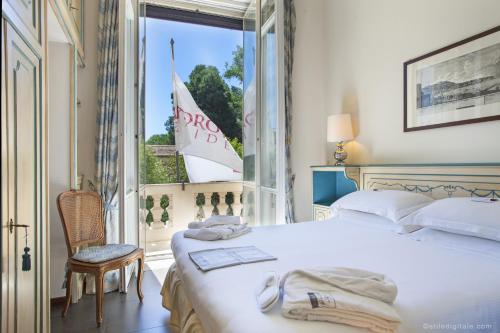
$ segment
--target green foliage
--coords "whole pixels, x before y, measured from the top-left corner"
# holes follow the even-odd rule
[[[160,202],[160,206],[163,210],[161,217],[161,221],[165,224],[169,219],[169,215],[167,209],[169,205],[169,199],[168,195],[165,194],[161,196]]]
[[[148,225],[149,227],[154,221],[153,215],[151,211],[151,210],[154,206],[154,198],[150,195],[148,195],[146,199],[146,209],[148,210],[148,214],[146,216],[146,222]]]
[[[217,206],[219,205],[220,201],[220,196],[217,192],[213,192],[211,196],[211,205],[214,207],[212,211],[212,215],[219,215],[219,211]]]
[[[243,47],[239,45],[238,45],[235,51],[233,51],[233,58],[232,63],[230,66],[226,61],[225,65],[225,69],[224,76],[226,79],[235,78],[239,80],[240,84],[244,83],[243,82]]]
[[[229,102],[233,109],[237,119],[238,125],[239,123],[240,128],[242,128],[243,120],[243,92],[241,88],[239,87],[232,86],[231,89],[230,100]]]
[[[229,140],[229,142],[233,148],[240,157],[240,159],[243,155],[243,145],[237,138],[233,138]]]
[[[234,106],[232,92],[228,85],[221,76],[218,70],[215,66],[197,65],[190,74],[189,81],[186,85],[197,104],[228,138],[237,138],[241,141],[242,135],[241,118],[240,111],[236,110]]]
[[[234,215],[234,214],[233,210],[232,205],[234,202],[234,193],[232,192],[227,192],[225,196],[225,202],[228,206],[226,211],[226,215]]]
[[[212,206],[216,206],[219,205],[220,201],[220,197],[219,193],[215,192],[213,194],[212,192],[211,199],[211,204]]]
[[[146,199],[146,208],[147,210],[151,210],[154,206],[154,198],[150,195],[148,195]]]
[[[167,179],[166,183],[177,183],[176,160],[175,154],[162,159],[167,171]],[[188,177],[184,162],[184,159],[182,155],[179,155],[179,182],[189,183],[189,177]]]
[[[228,205],[232,205],[234,202],[234,193],[232,192],[227,192],[225,196],[225,203]]]
[[[163,194],[160,200],[160,206],[164,211],[169,205],[169,199],[168,195],[164,194],[164,196]]]
[[[205,205],[205,197],[204,193],[198,193],[196,197],[196,204],[199,208],[200,207]]]
[[[175,143],[175,138],[173,143],[172,141],[172,134],[171,136],[168,132],[167,134],[155,134],[150,137],[146,142],[147,145],[174,145]]]
[[[142,155],[140,162],[140,176],[145,184],[160,184],[167,183],[167,169],[160,159],[154,155],[153,151],[150,147],[142,145],[140,148],[140,155]]]
[[[164,210],[162,213],[161,218],[161,220],[165,225],[167,221],[168,223],[169,218],[169,215],[167,210]]]
[[[176,161],[175,155],[166,157],[161,159],[154,155],[153,150],[147,146],[141,145],[139,153],[140,157],[140,178],[143,184],[158,184],[175,183],[177,182]],[[182,154],[179,158],[179,168],[180,182],[189,182],[189,181]]]

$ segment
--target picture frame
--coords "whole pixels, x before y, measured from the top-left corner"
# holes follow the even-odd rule
[[[415,131],[482,122],[500,120],[500,25],[496,27],[405,62],[404,66],[404,132]]]

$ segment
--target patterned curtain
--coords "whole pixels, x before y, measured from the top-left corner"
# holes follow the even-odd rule
[[[118,61],[118,6],[119,0],[99,0],[98,48],[98,107],[97,122],[98,132],[96,150],[96,188],[103,200],[106,237],[107,243],[118,243],[119,232],[117,199],[118,181]],[[105,275],[105,290],[115,290],[118,286],[118,275],[116,271]]]
[[[294,0],[284,0],[284,51],[285,55],[284,64],[284,71],[285,87],[284,91],[285,95],[285,149],[286,159],[285,163],[286,171],[285,177],[286,201],[286,223],[295,223],[293,187],[295,176],[293,173],[291,166],[291,154],[290,150],[292,134],[292,112],[293,108],[292,95],[292,81],[294,46],[294,38],[296,26],[296,17]]]

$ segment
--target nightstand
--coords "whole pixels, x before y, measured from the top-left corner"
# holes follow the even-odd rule
[[[355,166],[334,166],[326,165],[324,166],[312,166],[312,213],[314,221],[319,221],[327,219],[330,217],[330,205],[341,197],[359,189],[359,167]]]

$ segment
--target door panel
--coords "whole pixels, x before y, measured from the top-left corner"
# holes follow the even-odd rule
[[[138,208],[137,185],[137,159],[136,126],[137,122],[135,96],[136,55],[135,48],[136,15],[134,5],[132,0],[127,0],[120,2],[124,5],[119,7],[119,105],[120,115],[119,119],[121,136],[120,137],[120,213],[122,225],[121,228],[121,237],[120,241],[124,243],[138,245]],[[135,264],[126,267],[123,271],[121,284],[121,290],[127,292],[130,279],[135,268]]]
[[[256,124],[257,118],[257,98],[258,92],[257,87],[258,81],[256,69],[257,63],[256,15],[256,5],[255,1],[251,1],[243,19],[243,46],[244,54],[243,58],[244,62],[243,86],[244,94],[243,131],[243,143],[244,149],[243,166],[243,179],[244,183],[243,190],[243,199],[244,205],[243,212],[244,222],[254,226],[256,222],[255,216],[257,205],[255,204],[256,172],[256,164],[257,128]]]
[[[282,84],[283,70],[279,65],[282,57],[282,43],[278,37],[279,27],[278,12],[282,6],[282,0],[257,0],[251,2],[244,18],[244,153],[244,202],[247,222],[252,224],[265,225],[280,223],[284,222],[284,135],[284,111],[280,99],[283,93],[284,84]]]
[[[146,196],[145,191],[146,175],[145,146],[145,83],[145,72],[146,42],[146,0],[138,0],[137,39],[136,55],[138,60],[137,69],[137,99],[136,103],[137,107],[137,131],[138,161],[138,181],[139,231],[139,247],[146,249],[146,223],[145,202]]]
[[[8,258],[2,258],[8,260],[8,332],[37,332],[39,304],[41,293],[38,287],[41,272],[39,270],[39,243],[40,211],[39,184],[40,180],[39,165],[39,133],[37,132],[40,107],[39,81],[40,77],[40,61],[11,27],[7,24],[6,33],[6,61],[5,65],[6,73],[6,93],[7,97],[6,114],[6,127],[1,129],[7,131],[6,146],[8,165],[8,221],[18,224],[28,225],[28,236],[26,241],[24,228],[13,228],[11,234],[7,227],[3,229],[3,241],[8,243]],[[22,256],[26,244],[30,248],[31,260],[31,271],[22,271]],[[34,317],[34,321],[25,319]],[[4,174],[2,169],[2,179]]]
[[[30,32],[36,39],[36,40],[40,40],[39,27],[39,1],[31,0],[6,0],[13,8],[19,16],[25,25],[29,28]]]
[[[277,177],[276,169],[277,165],[277,140],[278,120],[277,97],[277,91],[276,40],[274,17],[273,15],[266,23],[262,32],[261,53],[261,62],[262,66],[261,73],[261,122],[260,139],[261,167],[260,175],[261,185],[270,189],[276,189]]]

